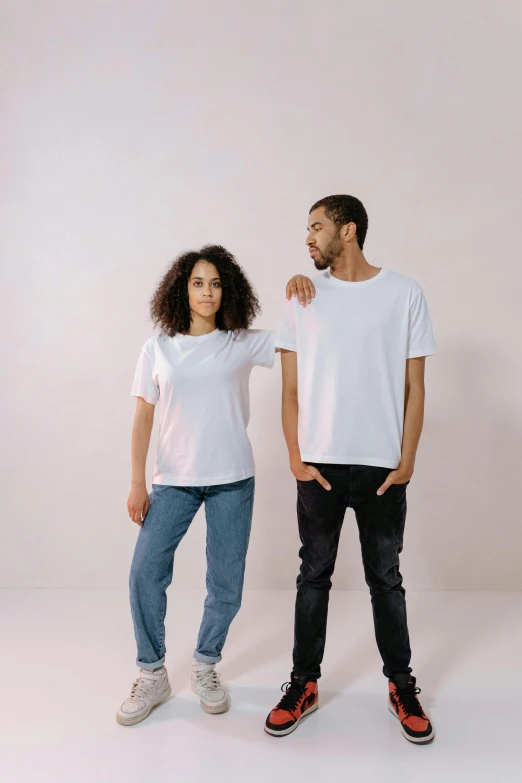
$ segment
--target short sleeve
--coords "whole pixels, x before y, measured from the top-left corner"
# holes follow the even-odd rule
[[[436,350],[434,337],[431,320],[426,300],[422,290],[419,285],[412,293],[410,302],[409,323],[408,348],[408,354],[407,358],[416,358],[435,354]]]
[[[275,331],[271,330],[248,329],[245,334],[246,340],[246,347],[252,363],[255,366],[260,366],[268,368],[272,368],[275,360],[275,348],[274,344],[275,338]]]
[[[286,350],[297,351],[296,336],[296,328],[294,307],[293,303],[293,299],[289,301],[285,299],[280,315],[275,342],[275,347]]]
[[[159,399],[160,393],[157,379],[154,375],[154,349],[151,339],[142,348],[138,361],[135,373],[131,396],[140,397],[144,398],[149,404],[156,404]]]

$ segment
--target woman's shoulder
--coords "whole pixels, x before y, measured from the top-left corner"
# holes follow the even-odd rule
[[[246,329],[241,329],[234,332],[234,338],[240,340],[246,341],[250,340],[254,340],[271,334],[275,330],[263,329],[257,329],[250,328]]]
[[[161,333],[150,336],[145,342],[142,347],[142,351],[154,354],[158,348],[159,348],[163,345],[166,345],[172,339],[165,334]]]

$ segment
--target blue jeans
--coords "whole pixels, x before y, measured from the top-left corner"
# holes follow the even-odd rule
[[[255,478],[251,477],[234,483],[202,487],[183,487],[154,484],[150,496],[150,506],[137,540],[130,575],[130,589],[131,609],[138,652],[137,665],[149,671],[161,666],[165,659],[165,618],[167,603],[166,591],[172,580],[174,553],[204,501],[207,526],[206,554],[207,558],[207,595],[194,658],[207,663],[218,662],[232,621],[241,605],[246,557],[250,535],[255,487]]]

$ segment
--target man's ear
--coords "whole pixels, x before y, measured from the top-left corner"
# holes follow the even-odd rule
[[[344,225],[341,230],[341,235],[344,241],[348,242],[355,238],[357,229],[356,224],[352,222]]]

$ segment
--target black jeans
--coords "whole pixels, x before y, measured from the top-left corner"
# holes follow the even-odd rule
[[[398,675],[401,680],[411,672],[409,665],[411,656],[407,623],[405,593],[399,568],[399,555],[402,550],[407,505],[406,500],[407,483],[391,485],[381,497],[375,493],[391,471],[387,468],[358,465],[345,465],[309,463],[314,465],[330,483],[332,489],[328,492],[315,480],[307,482],[299,481],[297,507],[299,530],[302,546],[299,553],[302,562],[297,582],[293,668],[294,673],[315,679],[320,677],[325,644],[329,596],[344,516],[347,506],[354,509],[359,531],[365,577],[371,593],[376,640],[384,664],[383,672],[388,679]]]

